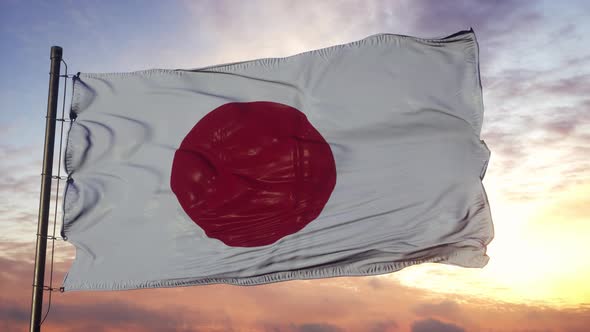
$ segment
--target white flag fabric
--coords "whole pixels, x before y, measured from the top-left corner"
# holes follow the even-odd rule
[[[488,200],[482,182],[491,152],[480,138],[483,110],[476,37],[472,30],[437,39],[426,39],[390,34],[375,35],[359,41],[281,58],[262,59],[190,70],[149,70],[129,73],[79,74],[74,84],[71,114],[75,119],[68,134],[65,163],[69,178],[65,192],[62,236],[76,247],[76,257],[63,284],[65,290],[114,290],[222,283],[252,285],[286,280],[383,274],[426,261],[482,268],[487,262],[486,247],[494,235]]]

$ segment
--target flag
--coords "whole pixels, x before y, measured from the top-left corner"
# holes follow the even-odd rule
[[[352,43],[325,48],[283,58],[270,58],[220,65],[193,70],[149,70],[126,73],[80,73],[74,81],[71,112],[73,120],[68,134],[65,163],[69,178],[65,191],[62,236],[76,247],[76,257],[64,281],[64,290],[112,290],[184,286],[217,283],[252,285],[288,280],[384,274],[427,261],[482,268],[487,262],[486,247],[494,236],[490,208],[482,182],[491,152],[480,138],[483,110],[476,37],[471,29],[444,38],[428,39],[382,33]]]

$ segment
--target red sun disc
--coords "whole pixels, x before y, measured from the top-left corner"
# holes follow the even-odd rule
[[[227,245],[237,247],[253,247],[271,244],[288,235],[299,231],[318,216],[327,202],[336,184],[336,172],[334,159],[329,145],[301,111],[289,106],[273,102],[260,101],[243,103],[232,102],[220,106],[201,119],[186,136],[174,156],[171,177],[171,187],[186,214],[212,238],[219,239]]]

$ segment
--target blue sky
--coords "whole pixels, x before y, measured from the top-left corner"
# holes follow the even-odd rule
[[[0,298],[0,308],[8,330],[25,325],[37,213],[49,65],[49,50],[52,45],[62,46],[70,72],[121,72],[155,68],[191,68],[264,57],[280,57],[364,38],[369,35],[384,32],[427,37],[445,36],[473,26],[479,42],[485,113],[482,137],[493,152],[484,182],[490,199],[497,235],[490,248],[491,263],[481,271],[429,265],[404,270],[385,279],[365,278],[312,283],[292,283],[249,289],[210,287],[131,293],[128,301],[121,293],[76,295],[60,303],[55,317],[67,319],[70,312],[80,312],[71,303],[96,311],[96,316],[85,316],[88,323],[99,319],[123,330],[130,323],[107,309],[109,302],[128,313],[128,318],[148,312],[164,319],[192,321],[157,305],[160,297],[179,297],[176,306],[218,318],[219,326],[230,322],[256,330],[285,325],[284,331],[336,331],[348,324],[342,317],[357,309],[370,318],[372,312],[383,319],[374,322],[375,331],[430,331],[422,326],[458,331],[506,331],[523,330],[582,331],[583,322],[590,324],[590,296],[587,239],[590,235],[590,99],[590,1],[475,0],[453,1],[427,0],[265,1],[28,1],[4,0],[0,2],[1,73],[0,84],[0,272],[0,286],[3,291],[10,289],[15,299]],[[312,306],[318,315],[276,300],[303,301],[299,293],[332,304],[335,309],[331,312]],[[215,299],[209,308],[195,305],[191,298],[218,294],[237,299],[234,305]],[[69,244],[59,243],[59,280],[74,256]],[[280,312],[280,321],[268,321],[262,311],[274,309]],[[487,306],[494,306],[502,325],[487,316]],[[403,294],[396,298],[373,292],[385,289]],[[367,291],[374,299],[361,298],[353,289]],[[239,313],[245,304],[252,308],[247,316]],[[533,322],[531,311],[547,319]]]

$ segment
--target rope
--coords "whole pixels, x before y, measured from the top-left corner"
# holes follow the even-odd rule
[[[58,209],[58,200],[60,181],[67,177],[61,177],[62,144],[63,142],[64,122],[67,120],[64,118],[65,112],[65,106],[67,82],[68,78],[72,78],[68,74],[68,70],[67,63],[62,59],[65,69],[65,75],[59,75],[64,78],[64,83],[61,118],[52,120],[60,121],[60,127],[59,154],[58,152],[59,159],[57,171],[57,175],[51,178],[57,180],[56,187],[55,203],[53,225],[53,231],[52,236],[48,236],[47,239],[51,241],[51,265],[50,263],[49,285],[43,288],[44,290],[49,292],[47,310],[40,323],[41,326],[46,319],[50,311],[51,307],[52,293],[57,289],[53,287],[54,256],[56,236],[57,213]],[[58,289],[63,293],[63,287]]]

